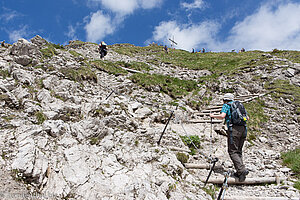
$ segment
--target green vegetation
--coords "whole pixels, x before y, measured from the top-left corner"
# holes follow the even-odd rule
[[[196,153],[195,145],[198,149],[201,148],[200,144],[200,140],[199,136],[195,135],[190,135],[192,136],[187,137],[189,136],[180,136],[185,145],[187,145],[191,151],[190,153],[191,155],[195,155]]]
[[[176,155],[177,158],[182,164],[187,163],[188,159],[189,159],[189,155],[184,154],[186,153],[181,153],[179,151]]]
[[[90,140],[90,144],[93,145],[98,144],[99,140],[99,138],[97,137],[92,137]]]
[[[215,199],[217,194],[219,193],[217,193],[219,189],[217,186],[211,185],[210,184],[209,188],[202,187],[201,189],[205,191],[206,193],[212,197],[212,199]]]
[[[295,188],[299,190],[300,190],[300,147],[299,147],[294,150],[288,152],[282,153],[281,152],[281,156],[283,160],[283,164],[289,167],[295,173],[298,178],[298,180],[294,185]]]
[[[274,49],[271,53],[272,55],[282,58],[287,59],[295,63],[300,63],[300,60],[299,51],[292,51],[282,50]]]
[[[4,70],[0,69],[0,76],[2,76],[5,80],[6,77],[10,77],[10,75],[8,71],[9,70]]]
[[[92,70],[90,66],[87,66],[83,67],[83,66],[77,69],[74,69],[64,68],[59,71],[62,73],[71,80],[78,82],[80,82],[84,80],[91,80],[95,82],[97,82],[97,77],[96,75]]]
[[[129,62],[119,61],[114,64],[117,66],[121,66],[123,67],[132,69],[140,71],[150,71],[151,67],[150,69],[150,66],[143,62]]]
[[[167,94],[173,98],[180,98],[197,89],[197,82],[190,80],[181,80],[181,79],[163,75],[155,74],[146,74],[136,73],[138,74],[133,74],[130,78],[133,82],[149,90],[154,86],[159,86],[162,92],[166,93]]]
[[[98,69],[106,72],[110,74],[119,75],[126,75],[128,72],[125,70],[119,67],[117,63],[109,62],[110,61],[94,60],[96,61],[91,61],[90,64]]]
[[[250,119],[247,123],[248,131],[248,141],[251,141],[256,139],[256,135],[259,133],[260,129],[260,128],[264,123],[268,122],[269,118],[268,116],[264,114],[265,103],[263,100],[259,99],[246,103],[244,105],[248,113]]]
[[[117,45],[112,45],[111,48],[118,53],[130,56],[138,55],[145,56],[149,56],[148,60],[149,62],[157,65],[161,63],[166,63],[184,68],[193,69],[197,70],[204,69],[209,70],[215,73],[222,73],[226,72],[233,71],[238,68],[244,66],[250,60],[259,58],[264,53],[259,51],[252,51],[241,53],[224,52],[214,53],[210,52],[206,53],[191,53],[187,51],[175,49],[168,49],[171,51],[167,54],[165,53],[162,46],[154,45],[143,47],[137,47],[133,45],[129,44],[119,44]]]
[[[45,114],[40,111],[39,111],[35,113],[36,118],[38,122],[36,123],[40,125],[41,124],[46,120],[47,120],[47,117],[44,115]]]
[[[75,57],[79,57],[83,55],[73,50],[69,50],[69,53]]]
[[[56,49],[64,49],[64,48],[62,45],[58,44],[48,43],[46,46],[46,48],[40,50],[43,55],[43,58],[51,58],[55,55],[58,55],[58,51],[57,53]]]
[[[264,85],[265,89],[269,90],[273,92],[272,95],[275,99],[277,99],[281,97],[288,99],[290,99],[293,104],[297,106],[295,107],[299,109],[296,111],[300,113],[299,107],[300,109],[300,87],[295,85],[290,84],[290,82],[286,80],[273,80],[275,81],[270,81],[268,82]]]

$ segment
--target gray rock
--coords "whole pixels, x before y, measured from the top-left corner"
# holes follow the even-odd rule
[[[64,134],[66,130],[65,123],[61,120],[46,120],[43,124],[43,128],[47,133],[53,137],[57,137],[62,135]]]
[[[17,56],[14,58],[15,62],[24,66],[25,66],[29,65],[32,61],[32,58],[27,55],[20,55],[22,56]]]

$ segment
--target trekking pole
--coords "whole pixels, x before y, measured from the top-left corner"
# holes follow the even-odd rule
[[[218,160],[218,158],[214,158],[212,161],[213,164],[211,168],[208,176],[205,182],[204,187],[205,187],[209,179],[214,168],[216,163]]]
[[[225,176],[222,187],[218,196],[217,200],[223,200],[225,196],[226,189],[228,188],[228,178],[231,174],[231,171],[229,170],[224,174]]]
[[[174,113],[174,111],[177,110],[178,105],[177,105],[175,110],[174,110],[172,111],[168,120],[161,135],[158,142],[157,143],[159,146],[161,141],[161,140],[163,136],[170,121]]]

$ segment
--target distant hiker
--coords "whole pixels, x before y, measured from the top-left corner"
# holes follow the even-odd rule
[[[168,48],[166,44],[164,47],[165,52],[168,54]]]
[[[103,59],[105,55],[106,57],[107,54],[107,45],[103,40],[99,45],[100,58]]]
[[[202,48],[202,53],[205,53],[205,48]]]
[[[1,43],[1,47],[5,47],[5,41],[4,39]]]
[[[192,50],[192,53],[195,53],[194,47]]]
[[[243,163],[242,152],[243,145],[247,135],[247,131],[246,122],[249,118],[245,109],[240,102],[234,100],[234,95],[230,93],[226,93],[223,98],[224,103],[220,114],[210,114],[210,117],[220,119],[225,119],[226,124],[228,129],[227,132],[227,138],[228,152],[236,170],[235,176],[238,177],[239,181],[242,182],[246,179],[246,176],[249,172],[245,167]],[[238,111],[237,106],[240,112],[239,114],[243,113],[245,115],[237,115]],[[240,120],[239,116],[242,116]],[[239,119],[239,122],[236,121]]]

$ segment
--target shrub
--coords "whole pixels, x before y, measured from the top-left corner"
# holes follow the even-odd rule
[[[299,147],[294,150],[282,153],[281,152],[281,156],[283,160],[283,164],[289,167],[295,173],[298,178],[298,181],[295,182],[294,187],[299,190],[300,190],[300,147]]]
[[[190,135],[192,136],[187,137],[189,136],[181,136],[181,138],[185,145],[187,145],[191,151],[190,153],[191,155],[195,155],[196,153],[196,148],[199,148],[197,149],[201,148],[200,144],[200,140],[199,136],[195,135]]]
[[[39,111],[35,113],[36,118],[38,122],[38,124],[42,124],[46,119],[47,121],[47,117],[40,111]]]
[[[183,153],[180,153],[180,152],[176,154],[177,159],[182,163],[182,164],[187,163],[188,159],[189,159],[189,155],[187,155]]]

